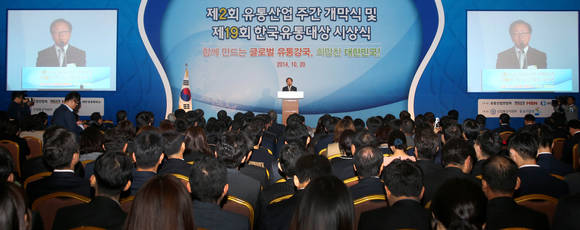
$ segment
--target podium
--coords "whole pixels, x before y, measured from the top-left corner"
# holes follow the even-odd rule
[[[304,92],[302,91],[278,91],[277,94],[278,99],[282,99],[282,122],[285,126],[286,125],[286,121],[288,117],[292,114],[297,113],[299,113],[299,99],[303,99],[304,97]]]

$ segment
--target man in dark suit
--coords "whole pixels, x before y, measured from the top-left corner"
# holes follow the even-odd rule
[[[515,132],[515,128],[514,130],[510,125],[510,118],[509,114],[505,113],[501,113],[499,119],[499,127],[494,130],[495,133],[496,131],[499,135],[500,134],[503,132],[508,131]]]
[[[282,90],[283,91],[297,91],[297,88],[291,84],[293,84],[293,79],[290,77],[289,76],[286,80],[287,86],[283,87]]]
[[[570,120],[568,123],[568,130],[571,137],[566,140],[564,146],[563,154],[561,160],[565,163],[569,165],[572,165],[573,161],[573,151],[574,145],[575,145],[580,143],[580,121],[578,120]]]
[[[555,158],[551,152],[551,149],[553,141],[553,133],[552,128],[544,124],[542,124],[537,126],[534,133],[538,133],[538,140],[539,142],[537,158],[537,164],[549,174],[554,174],[562,176],[566,176],[568,174],[573,172],[573,168],[568,165]]]
[[[122,153],[105,153],[97,158],[95,162],[95,173],[90,177],[91,185],[95,190],[95,197],[90,203],[76,205],[59,209],[56,215],[53,225],[53,230],[68,229],[84,226],[98,227],[108,229],[122,229],[127,214],[122,210],[119,204],[119,199],[121,191],[129,190],[130,185],[130,181],[133,165],[129,157]]]
[[[545,53],[530,47],[529,42],[531,38],[532,28],[528,23],[522,20],[517,20],[510,25],[509,32],[514,45],[514,47],[508,49],[498,54],[496,69],[547,69],[547,58]]]
[[[131,155],[136,165],[136,169],[132,173],[132,178],[133,178],[130,190],[130,195],[134,196],[143,184],[145,184],[149,179],[157,174],[157,170],[163,159],[163,137],[155,131],[144,131],[135,138],[134,151]]]
[[[74,133],[78,136],[83,129],[82,122],[77,120],[76,116],[73,111],[80,105],[81,95],[77,92],[74,91],[67,94],[63,103],[54,111],[52,120],[52,124],[62,127]]]
[[[188,177],[191,171],[191,165],[186,162],[183,157],[183,154],[185,150],[184,135],[176,131],[170,131],[162,133],[164,150],[163,151],[167,157],[166,160],[160,167],[158,174],[162,175],[169,174],[178,174],[183,176]]]
[[[422,175],[420,168],[414,163],[409,161],[395,160],[385,167],[383,175],[384,187],[390,206],[362,213],[358,225],[358,229],[430,229],[431,217],[431,213],[421,205],[420,201],[424,191]]]
[[[209,156],[202,156],[192,167],[188,189],[191,193],[193,201],[193,206],[194,220],[196,227],[207,229],[224,229],[222,230],[235,229],[246,230],[250,229],[249,220],[244,216],[226,211],[222,210],[219,205],[226,196],[228,192],[229,186],[227,182],[227,175],[226,168],[223,163]]]
[[[437,135],[433,133],[432,129],[424,129],[416,133],[414,139],[415,145],[414,152],[415,150],[416,163],[418,167],[422,170],[423,174],[423,178],[428,175],[432,175],[441,170],[442,169],[441,165],[435,163],[434,159],[438,151],[439,151],[440,139]]]
[[[300,157],[306,154],[304,150],[296,145],[292,144],[288,144],[283,147],[280,153],[280,157],[277,165],[280,172],[284,179],[271,185],[263,190],[260,198],[260,202],[263,208],[272,203],[281,201],[281,200],[289,198],[296,191],[294,186],[293,179],[294,175],[296,175],[296,163]]]
[[[359,181],[357,184],[349,188],[353,201],[371,195],[385,195],[385,192],[383,183],[379,177],[383,169],[383,155],[380,150],[372,147],[364,147],[358,151],[354,156],[354,169],[358,175]]]
[[[56,192],[69,192],[78,194],[83,196],[90,197],[90,186],[88,181],[80,177],[74,175],[74,166],[79,162],[79,146],[73,133],[61,128],[52,131],[52,136],[48,137],[44,140],[44,149],[43,156],[44,160],[53,170],[52,175],[31,183],[27,186],[27,192],[31,202],[44,195]]]
[[[523,133],[518,133],[511,137],[508,148],[510,157],[519,167],[518,176],[521,180],[521,184],[514,194],[515,197],[531,194],[542,194],[558,198],[568,194],[568,185],[562,180],[557,179],[551,176],[535,162],[538,148],[538,142],[536,138],[533,134],[522,132]]]
[[[494,156],[488,159],[483,167],[482,182],[482,190],[488,199],[487,212],[486,229],[526,228],[527,229],[549,229],[549,224],[546,215],[516,204],[513,198],[514,191],[520,186],[520,180],[517,176],[518,169],[516,164],[508,158],[503,156]]]
[[[576,194],[562,198],[559,202],[554,215],[552,229],[565,229],[576,230],[580,229],[580,226],[578,225],[578,221],[580,218],[580,209],[578,208],[580,205],[580,193],[576,193]]]
[[[54,45],[38,52],[36,64],[37,67],[64,67],[72,65],[80,67],[86,66],[86,55],[84,51],[69,44],[72,28],[71,23],[61,18],[55,20],[51,23],[50,30],[52,38],[54,41]]]
[[[474,165],[472,170],[471,175],[481,178],[483,168],[483,164],[489,157],[497,155],[501,152],[502,145],[502,141],[498,133],[490,131],[485,131],[477,137],[476,141],[475,139],[474,149],[476,153],[477,160]]]

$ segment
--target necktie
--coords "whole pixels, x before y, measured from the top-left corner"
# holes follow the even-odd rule
[[[57,47],[57,55],[59,62],[59,66],[61,66],[62,67],[64,63],[64,53],[63,49],[59,47],[58,49]]]
[[[523,50],[519,50],[519,55],[520,69],[524,69],[525,67],[526,58],[526,54]]]

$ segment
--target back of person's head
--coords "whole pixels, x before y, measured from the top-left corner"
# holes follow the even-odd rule
[[[411,119],[411,115],[408,111],[404,110],[402,110],[399,114],[399,118],[400,120]]]
[[[380,150],[372,147],[364,147],[356,152],[353,158],[354,162],[354,166],[356,167],[356,172],[359,177],[364,178],[378,176],[381,170],[383,162],[383,155]]]
[[[465,119],[462,126],[463,135],[464,134],[466,139],[471,142],[475,141],[478,136],[479,136],[481,128],[479,124],[474,120],[472,119]]]
[[[420,159],[433,160],[439,149],[440,140],[438,135],[434,134],[431,129],[423,129],[415,135],[414,141],[415,143],[415,147],[417,151],[417,157]]]
[[[168,156],[174,155],[180,153],[181,151],[182,146],[185,147],[184,144],[184,136],[183,134],[176,131],[169,131],[162,133],[163,141],[163,152]]]
[[[134,154],[137,168],[148,168],[155,167],[158,163],[161,156],[163,152],[163,137],[158,132],[154,131],[144,131],[138,135],[135,139],[135,149]]]
[[[486,117],[484,115],[480,114],[478,114],[475,119],[478,124],[479,124],[482,129],[484,129],[486,125]]]
[[[339,148],[345,155],[346,156],[352,156],[354,153],[352,151],[351,147],[353,146],[355,137],[355,132],[351,130],[345,130],[341,135],[338,142],[339,146]]]
[[[468,158],[470,158],[472,163],[475,158],[474,150],[472,145],[469,145],[466,141],[459,139],[452,139],[443,146],[442,151],[442,163],[446,166],[452,164],[459,165],[463,165]]]
[[[73,160],[73,156],[76,152],[77,155],[79,151],[79,146],[77,142],[74,134],[67,130],[63,128],[57,128],[51,132],[51,134],[43,143],[43,159],[51,168],[56,169],[68,168]]]
[[[365,127],[365,122],[361,119],[360,118],[356,118],[353,122],[353,123],[357,132],[358,131],[365,129],[366,125]]]
[[[435,115],[433,112],[427,112],[423,114],[425,118],[425,120],[429,123],[434,124],[435,120],[436,120]]]
[[[206,135],[204,131],[201,127],[190,127],[192,128],[188,128],[185,132],[185,138],[184,140],[186,148],[185,153],[188,154],[196,152],[196,153],[200,153],[208,155],[212,154],[212,153],[208,145],[208,140]]]
[[[13,91],[11,95],[11,99],[12,101],[17,98],[19,98],[24,99],[22,98],[26,97],[26,93],[23,91]]]
[[[366,122],[366,125],[369,131],[369,132],[374,133],[382,126],[383,126],[383,121],[381,117],[380,117],[372,116],[374,117],[369,117]]]
[[[526,114],[524,117],[524,121],[533,122],[535,122],[536,119],[534,115],[530,114]]]
[[[78,102],[80,102],[81,97],[79,93],[75,91],[71,91],[73,92],[69,92],[65,97],[65,102],[68,101],[74,100]]]
[[[336,125],[334,131],[334,141],[337,142],[338,142],[341,134],[346,130],[350,130],[354,131],[357,129],[355,129],[353,121],[349,119],[341,119]]]
[[[448,111],[447,116],[448,116],[452,119],[457,121],[459,118],[459,112],[457,110],[453,109],[453,110]]]
[[[272,110],[269,110],[267,114],[270,118],[271,123],[276,124],[277,122],[277,115],[276,111]]]
[[[401,120],[401,130],[404,134],[409,135],[415,134],[414,133],[415,129],[415,125],[414,121],[409,118],[407,119],[405,119]]]
[[[126,132],[130,134],[130,135],[134,137],[136,133],[135,127],[134,127],[132,122],[128,120],[124,120],[122,121],[121,121],[117,124],[116,129],[118,129],[124,132]]]
[[[117,111],[116,116],[116,120],[118,124],[120,121],[127,120],[127,112],[124,110],[121,110]]]
[[[292,229],[308,230],[329,229],[351,230],[354,229],[354,208],[352,199],[348,190],[344,183],[334,176],[323,176],[313,180],[305,190],[302,198],[295,212],[293,220],[291,224]]]
[[[569,128],[574,129],[578,129],[576,130],[580,129],[580,120],[574,119],[573,119],[569,121],[568,122],[567,124]]]
[[[141,111],[143,112],[139,112],[136,116],[136,124],[137,130],[141,129],[142,127],[149,126],[153,125],[154,121],[154,116],[152,112],[146,111]]]
[[[489,189],[497,193],[505,194],[509,194],[511,196],[516,188],[518,167],[512,160],[504,156],[493,156],[483,163],[482,177]]]
[[[318,155],[307,154],[300,157],[296,163],[296,176],[300,182],[312,181],[314,179],[321,176],[328,175],[332,174],[332,169],[331,165],[329,161],[326,157]]]
[[[392,119],[394,120],[390,120],[387,124],[392,130],[400,130],[401,123],[402,123],[400,119]]]
[[[100,155],[95,162],[94,172],[99,194],[104,194],[110,196],[115,196],[120,194],[126,186],[128,182],[132,177],[133,163],[129,157],[123,153],[119,152],[115,153],[110,152]]]
[[[104,135],[98,128],[94,127],[90,126],[92,127],[88,127],[81,132],[80,137],[80,154],[83,154],[97,152],[103,152],[103,151]]]
[[[538,142],[539,146],[540,147],[551,148],[554,138],[554,132],[552,128],[544,124],[543,124],[535,126],[537,127]]]
[[[502,114],[501,113],[499,117],[500,123],[501,124],[509,124],[510,122],[510,118],[509,114],[503,113]]]
[[[2,229],[11,230],[27,230],[32,228],[31,220],[32,216],[27,208],[24,193],[18,186],[12,183],[0,183],[0,226],[2,226]]]
[[[255,116],[257,117],[253,118],[243,130],[252,141],[255,146],[259,143],[260,139],[262,136],[266,126],[266,121],[260,116]]]
[[[447,229],[481,229],[486,220],[486,208],[487,200],[480,187],[470,180],[461,178],[447,180],[438,190],[432,201],[432,209],[435,219]]]
[[[189,181],[191,189],[191,194],[193,199],[208,203],[217,203],[223,194],[227,182],[227,174],[225,165],[215,158],[208,156],[204,156],[197,160],[192,167]]]
[[[110,129],[106,131],[105,131],[103,143],[106,152],[124,152],[124,146],[134,139],[133,134],[130,132],[123,131],[117,127],[116,128]]]
[[[0,183],[3,183],[7,181],[11,175],[12,173],[12,178],[14,175],[14,165],[13,160],[11,154],[6,148],[2,147],[0,147]]]
[[[287,125],[285,129],[285,141],[289,144],[295,144],[302,147],[302,148],[306,148],[309,137],[309,134],[306,126],[302,124],[295,124],[293,125]]]
[[[462,137],[462,133],[461,126],[457,124],[449,124],[445,126],[442,123],[443,132],[443,136],[446,142],[451,140],[454,139],[463,139]]]
[[[386,114],[383,118],[383,123],[385,124],[387,124],[391,121],[396,119],[396,117],[392,114]]]
[[[304,124],[305,120],[305,118],[303,116],[296,113],[295,113],[288,116],[287,121],[287,125],[291,126],[295,125]]]
[[[297,174],[296,173],[296,164],[299,158],[306,154],[306,152],[300,146],[293,144],[287,144],[282,147],[279,158],[279,162],[281,170],[285,177],[292,177]]]
[[[423,191],[423,174],[420,168],[413,162],[405,160],[395,160],[384,168],[382,176],[385,185],[389,191],[392,196],[401,197],[412,197],[420,199]]]
[[[511,156],[512,153],[516,154],[524,160],[535,159],[537,154],[538,144],[536,137],[532,134],[524,132],[520,132],[513,135],[510,139],[508,146],[509,151]]]
[[[176,118],[177,119],[184,119],[186,115],[186,111],[182,109],[177,109],[176,111],[175,109],[174,115]]]
[[[235,132],[226,132],[216,146],[216,150],[218,159],[222,161],[228,168],[235,168],[239,167],[244,159],[249,153],[251,149],[250,142],[249,138],[243,133]]]
[[[333,117],[329,115],[329,118],[323,121],[324,127],[327,131],[327,133],[334,133],[336,126],[340,120],[339,118]]]
[[[481,152],[483,155],[488,157],[498,155],[501,151],[502,146],[502,142],[501,138],[497,132],[489,131],[485,131],[476,138],[475,144],[477,144],[481,150]]]
[[[402,132],[398,130],[393,130],[389,135],[387,142],[388,143],[390,147],[394,147],[396,149],[402,150],[406,150],[407,146],[406,142],[406,138],[403,132]]]
[[[155,176],[145,183],[137,193],[132,204],[131,210],[128,214],[125,224],[125,229],[130,230],[153,229],[164,229],[191,230],[195,229],[194,226],[192,201],[188,192],[181,182],[172,175],[165,175],[163,176]]]
[[[377,138],[370,131],[366,130],[360,130],[355,133],[353,144],[354,144],[356,149],[358,149],[364,147],[371,146],[373,147],[377,145]]]

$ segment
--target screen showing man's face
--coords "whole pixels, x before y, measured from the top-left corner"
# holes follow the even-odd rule
[[[51,34],[54,41],[56,45],[62,47],[68,44],[71,34],[71,32],[69,26],[64,22],[58,22],[54,24],[54,25],[51,29]]]
[[[527,25],[519,23],[515,25],[514,26],[511,32],[511,34],[512,41],[513,41],[515,46],[521,49],[525,48],[529,43],[531,35],[530,31]]]
[[[288,86],[292,86],[292,79],[287,79],[286,81]]]

